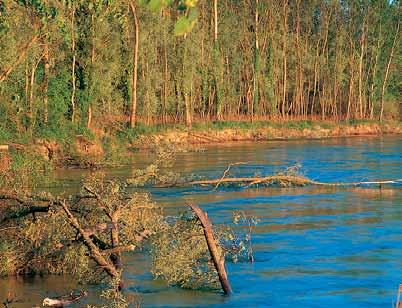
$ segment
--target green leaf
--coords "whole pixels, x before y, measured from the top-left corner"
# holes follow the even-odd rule
[[[148,4],[149,9],[154,12],[157,12],[164,7],[165,4],[163,0],[150,0],[150,2]]]
[[[192,27],[190,22],[188,18],[185,16],[183,16],[179,18],[175,25],[174,30],[174,35],[176,36],[180,36],[186,34],[190,31]]]

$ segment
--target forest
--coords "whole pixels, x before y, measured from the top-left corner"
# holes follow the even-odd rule
[[[113,131],[136,127],[137,122],[146,125],[172,123],[190,125],[195,122],[235,120],[247,121],[277,119],[311,119],[341,121],[359,119],[399,119],[401,94],[400,1],[337,0],[281,1],[247,0],[242,1],[80,0],[0,0],[0,139],[9,139],[13,136],[51,136],[61,131]]]

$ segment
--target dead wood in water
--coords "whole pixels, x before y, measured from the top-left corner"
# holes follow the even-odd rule
[[[61,297],[56,299],[49,298],[45,298],[43,301],[43,306],[52,307],[66,307],[71,305],[77,302],[82,298],[87,296],[87,292],[81,291],[80,294],[76,295],[75,296],[72,292],[70,295]]]
[[[113,264],[102,255],[102,251],[96,246],[91,238],[88,233],[84,231],[76,217],[72,213],[68,207],[65,201],[60,203],[60,204],[67,216],[70,223],[79,233],[82,237],[91,254],[92,259],[97,263],[100,268],[101,268],[113,278],[118,279],[120,278],[120,274],[117,269],[115,265]]]
[[[254,185],[263,184],[272,184],[276,183],[281,184],[287,184],[297,186],[305,186],[310,185],[319,186],[338,187],[342,187],[365,185],[376,185],[395,184],[402,183],[402,179],[393,180],[375,181],[344,182],[329,183],[314,181],[309,179],[302,176],[284,175],[272,175],[274,176],[260,177],[248,177],[224,178],[208,180],[190,181],[192,182],[182,183],[182,186],[216,186],[224,183],[227,184],[232,184],[245,185],[245,187],[249,187]]]
[[[221,178],[215,186],[214,189],[215,190],[217,189],[224,178],[226,178],[226,177],[229,172],[231,168],[232,167],[238,165],[244,165],[249,163],[247,162],[235,162],[237,163],[233,163],[229,164],[227,168],[224,172]]]
[[[194,204],[187,204],[193,211],[197,216],[204,230],[204,233],[208,248],[215,267],[223,290],[225,294],[231,294],[232,290],[229,282],[225,268],[224,261],[224,256],[220,254],[217,245],[213,232],[212,225],[209,219],[207,214],[201,208]]]

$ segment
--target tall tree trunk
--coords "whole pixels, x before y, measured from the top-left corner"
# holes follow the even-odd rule
[[[379,35],[378,38],[377,45],[375,50],[376,52],[373,69],[372,68],[371,84],[369,98],[370,119],[374,119],[374,100],[375,86],[376,82],[375,81],[377,70],[379,56],[381,52],[381,39],[382,33],[381,28],[382,30],[381,23],[380,25]]]
[[[49,70],[50,66],[49,62],[50,58],[49,53],[49,33],[47,29],[46,33],[44,45],[44,123],[47,124],[48,122],[48,94],[49,74]]]
[[[71,28],[72,46],[71,46],[73,58],[72,61],[72,86],[71,101],[72,113],[71,120],[74,124],[75,121],[76,113],[76,104],[75,100],[76,90],[76,77],[75,75],[76,57],[75,34],[75,6],[73,5],[72,9]]]
[[[92,42],[91,51],[91,76],[95,75],[94,74],[95,54],[95,16],[93,12],[91,15],[91,38]],[[90,97],[90,101],[88,103],[87,126],[88,129],[90,129],[92,124],[92,97]]]
[[[32,63],[30,81],[29,101],[29,116],[30,122],[29,124],[31,129],[33,128],[34,124],[35,117],[34,116],[34,99],[35,77],[37,68],[42,59],[43,55],[37,60],[38,61]]]
[[[255,42],[254,67],[253,72],[254,70],[253,87],[253,101],[251,111],[251,122],[255,121],[254,120],[254,116],[256,107],[259,101],[259,94],[258,83],[260,66],[259,61],[260,61],[259,40],[259,0],[255,0],[255,34]]]
[[[185,116],[186,126],[190,128],[192,127],[192,121],[191,104],[190,97],[186,90],[184,92],[185,111]]]
[[[316,49],[316,53],[314,63],[314,74],[313,91],[313,95],[310,113],[310,114],[312,117],[314,113],[315,99],[316,101],[317,92],[319,68],[319,48],[320,38],[317,42]]]
[[[365,47],[365,40],[366,42],[365,34],[366,28],[364,22],[363,27],[363,29],[361,38],[360,42],[361,48],[360,48],[359,69],[358,90],[359,91],[358,95],[359,95],[358,99],[359,109],[359,118],[363,118],[363,68],[363,62]]]
[[[163,90],[162,111],[162,121],[165,125],[167,122],[167,114],[168,94],[169,79],[168,62],[168,46],[167,31],[165,27],[164,30],[163,34],[164,38],[164,46],[163,51],[164,57],[164,77]]]
[[[303,90],[302,85],[302,65],[300,41],[300,4],[301,0],[297,0],[296,3],[296,45],[297,63],[296,84],[295,102],[296,106],[295,111],[296,115],[300,115],[301,114],[302,104],[302,99],[303,93],[302,95]]]
[[[133,1],[130,1],[130,6],[133,17],[134,22],[135,34],[135,38],[133,54],[133,61],[132,84],[131,101],[130,122],[130,128],[134,128],[136,124],[136,120],[137,98],[137,85],[138,75],[137,77],[138,71],[138,62],[139,40],[139,23],[135,5]]]
[[[399,35],[399,31],[400,25],[399,20],[398,22],[397,29],[394,37],[393,44],[391,50],[390,56],[388,61],[386,70],[382,86],[381,101],[381,107],[379,119],[381,123],[383,121],[384,105],[385,99],[385,95],[386,85],[389,74],[389,72],[394,53],[397,40]]]
[[[218,0],[214,0],[214,42],[217,43],[218,37]]]
[[[286,42],[287,38],[287,9],[288,1],[286,0],[284,1],[283,2],[283,25],[282,46],[282,98],[282,117],[285,117],[286,107],[285,109],[286,104],[287,84],[287,46]]]

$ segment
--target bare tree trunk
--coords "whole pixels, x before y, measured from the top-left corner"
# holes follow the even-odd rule
[[[378,63],[379,56],[381,51],[381,37],[382,33],[381,28],[382,30],[382,26],[380,23],[380,27],[378,39],[376,48],[376,52],[373,69],[372,68],[371,84],[369,96],[369,98],[370,119],[374,119],[374,100],[375,84],[375,80]]]
[[[218,0],[214,0],[214,42],[216,43],[218,39]]]
[[[91,34],[92,38],[91,55],[91,73],[93,77],[94,71],[93,73],[94,68],[95,58],[95,17],[93,12],[91,15]],[[87,128],[90,129],[91,128],[92,120],[92,97],[91,99],[90,97],[91,101],[88,102],[88,107],[87,124]]]
[[[295,111],[296,115],[300,115],[301,114],[302,104],[303,95],[302,74],[302,64],[300,42],[300,4],[301,0],[297,0],[296,3],[297,18],[296,27],[296,43],[297,63],[296,84],[295,102],[296,106]]]
[[[348,121],[350,118],[351,108],[353,96],[353,92],[354,76],[353,69],[351,66],[351,74],[349,84],[348,102],[347,109],[346,120]]]
[[[313,116],[314,112],[315,101],[317,93],[318,80],[319,66],[319,46],[320,40],[318,40],[316,47],[316,55],[314,65],[314,74],[313,91],[313,95],[310,113],[311,116]]]
[[[71,120],[74,124],[75,120],[76,114],[76,105],[75,101],[76,89],[76,80],[75,71],[76,61],[75,40],[75,7],[73,4],[72,12],[71,27],[72,47],[71,45],[73,57],[72,62],[72,86],[71,101],[72,113]]]
[[[396,32],[394,38],[393,44],[391,50],[390,56],[388,62],[386,70],[382,87],[381,102],[381,107],[379,120],[380,120],[381,123],[383,121],[384,105],[384,101],[386,86],[387,81],[391,64],[395,49],[395,46],[398,38],[400,25],[399,20]]]
[[[282,74],[283,78],[282,101],[282,117],[285,117],[286,96],[287,90],[287,53],[287,47],[286,43],[287,35],[287,8],[288,2],[287,0],[283,2],[283,22],[282,53],[282,70],[283,70]]]
[[[162,121],[165,125],[167,122],[167,114],[168,94],[168,81],[169,77],[168,64],[168,45],[167,34],[165,31],[164,36],[164,76],[163,95],[162,116]]]
[[[186,90],[184,90],[184,94],[185,110],[185,118],[186,124],[190,129],[192,126],[192,121],[191,104],[190,97]]]
[[[49,74],[49,70],[50,66],[49,62],[50,58],[49,53],[49,33],[47,29],[46,33],[44,47],[44,123],[48,124],[48,94]]]
[[[361,45],[359,63],[359,73],[358,86],[359,96],[358,100],[359,108],[359,118],[363,118],[363,69],[363,61],[365,46],[365,32],[366,28],[364,23],[363,25],[363,30],[360,43]]]
[[[29,124],[31,128],[33,127],[34,123],[34,95],[35,77],[37,68],[39,64],[42,59],[43,55],[37,60],[37,62],[36,63],[32,63],[30,80],[30,84],[29,103],[29,116],[30,122]]]
[[[135,39],[133,57],[133,63],[132,90],[130,118],[130,128],[134,128],[136,124],[136,119],[137,99],[137,83],[138,75],[137,77],[138,71],[138,61],[139,39],[139,24],[138,17],[136,11],[136,7],[133,1],[130,1],[130,6],[134,21],[135,33]]]
[[[29,111],[30,125],[32,125],[33,117],[33,108],[34,90],[34,84],[36,68],[35,63],[32,63],[31,70],[30,82],[29,103]]]
[[[259,99],[259,90],[258,88],[259,70],[259,37],[258,29],[259,25],[259,13],[258,9],[259,5],[259,0],[255,0],[255,52],[254,67],[253,72],[254,70],[253,87],[253,99],[251,111],[251,123],[252,121],[253,123],[254,119],[255,108],[258,103]]]

